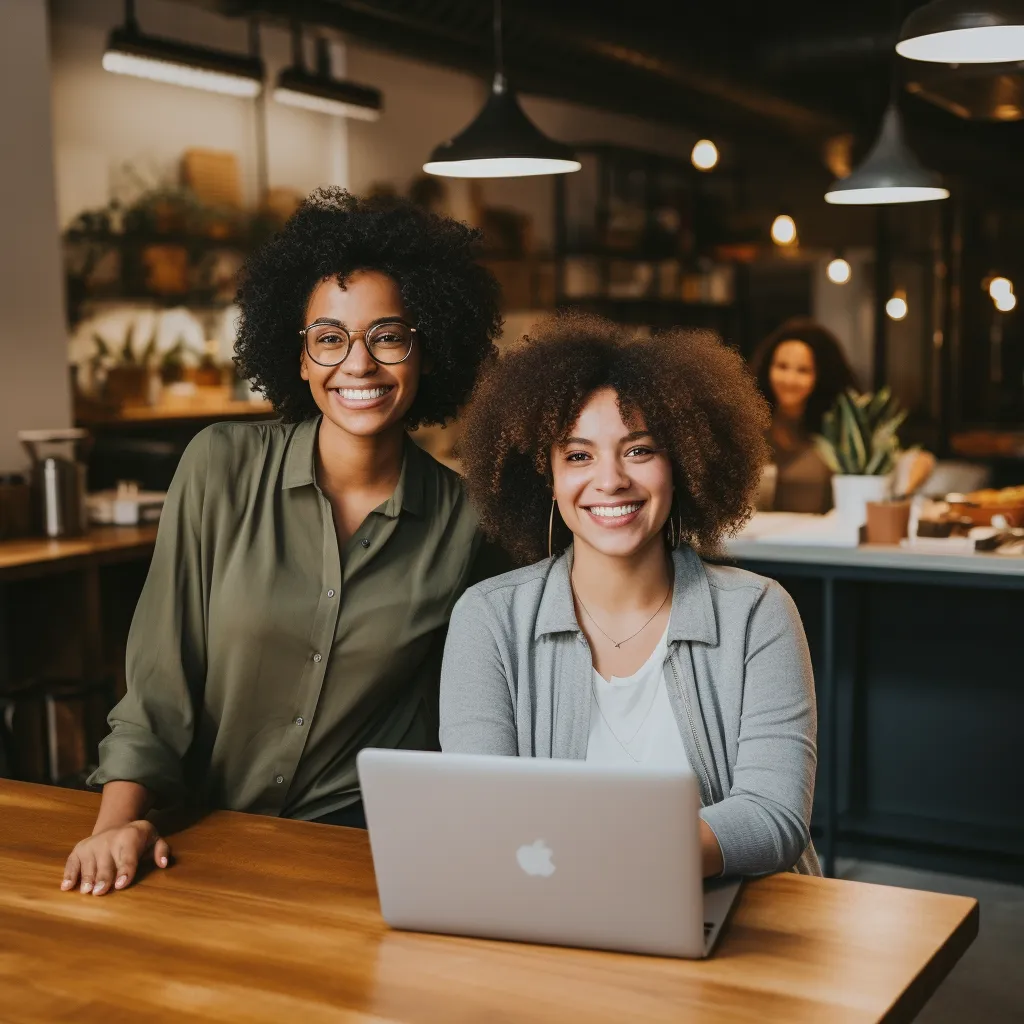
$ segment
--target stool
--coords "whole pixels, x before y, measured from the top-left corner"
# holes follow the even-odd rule
[[[20,716],[22,709],[33,710],[42,720],[46,757],[47,781],[53,785],[70,785],[74,788],[83,788],[84,782],[74,779],[83,773],[78,771],[69,776],[62,776],[60,763],[58,705],[77,704],[81,707],[81,725],[86,755],[86,770],[91,756],[105,732],[105,718],[115,702],[115,685],[112,677],[104,677],[96,680],[36,680],[19,689],[12,702],[15,708],[10,713],[12,737],[14,718]],[[104,723],[102,728],[95,728],[95,721],[102,717]],[[100,702],[102,715],[98,714],[95,705],[96,700]]]

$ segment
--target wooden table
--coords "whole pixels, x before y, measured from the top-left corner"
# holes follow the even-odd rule
[[[101,527],[93,529],[83,536],[50,540],[45,538],[27,538],[0,542],[0,582],[15,579],[23,579],[145,557],[151,554],[155,543],[157,526],[153,524],[133,527]]]
[[[209,1020],[223,1022],[421,1022],[427,1024],[491,1021],[572,1022],[677,1021],[697,1022],[784,1021],[788,1024],[911,1020],[973,939],[978,929],[978,906],[973,899],[786,874],[752,882],[745,888],[713,959],[693,962],[388,931],[380,916],[365,832],[220,811],[171,839],[176,863],[123,892],[97,897],[59,891],[64,861],[74,842],[90,830],[98,799],[92,794],[0,782],[0,1014],[10,1024],[62,1020],[81,1022]]]

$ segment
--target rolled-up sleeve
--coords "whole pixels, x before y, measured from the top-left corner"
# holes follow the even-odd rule
[[[773,582],[767,586],[749,619],[739,740],[731,790],[723,801],[702,810],[701,815],[717,836],[723,855],[726,875],[756,875],[790,869],[808,847],[816,763],[816,709],[812,669],[804,631],[795,604],[783,588]]]
[[[177,469],[163,509],[151,566],[133,619],[127,646],[127,693],[109,715],[110,734],[100,743],[100,764],[88,782],[97,786],[116,780],[137,782],[153,792],[162,803],[180,797],[184,788],[182,761],[192,742],[197,708],[201,706],[207,663],[206,634],[207,597],[202,549],[203,510],[213,430],[202,431],[188,446]]]

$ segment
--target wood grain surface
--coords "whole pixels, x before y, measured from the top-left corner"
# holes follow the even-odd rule
[[[97,804],[95,795],[0,781],[0,1018],[6,1022],[97,1021],[337,1022],[342,1021],[454,1024],[461,1022],[740,1022],[852,1022],[910,1020],[978,932],[977,903],[965,898],[786,874],[748,883],[713,959],[693,962],[388,931],[379,914],[367,836],[361,831],[218,811],[171,838],[175,862],[167,871],[151,872],[129,890],[100,897],[60,892],[63,863],[74,842],[89,832]]]
[[[56,539],[28,538],[0,542],[0,580],[23,578],[41,575],[56,571],[68,571],[86,564],[104,564],[148,555],[152,552],[157,532],[156,524],[129,527],[112,526],[94,528],[81,537]]]

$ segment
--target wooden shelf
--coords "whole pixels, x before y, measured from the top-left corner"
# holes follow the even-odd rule
[[[157,405],[125,406],[118,410],[107,409],[97,406],[80,405],[76,408],[75,419],[77,425],[85,427],[169,422],[173,421],[239,419],[272,416],[275,410],[269,401],[254,401],[233,399],[218,392],[215,396],[200,394],[187,398],[166,398]]]

